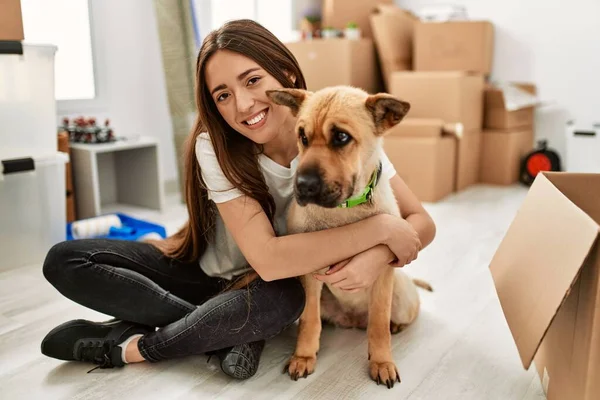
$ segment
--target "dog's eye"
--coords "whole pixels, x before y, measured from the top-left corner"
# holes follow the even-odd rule
[[[306,136],[303,128],[300,128],[298,134],[299,137],[301,141],[303,146],[307,147],[308,145],[308,140]]]
[[[350,142],[352,138],[349,134],[343,131],[335,130],[332,139],[332,144],[337,147],[340,147],[345,145]]]

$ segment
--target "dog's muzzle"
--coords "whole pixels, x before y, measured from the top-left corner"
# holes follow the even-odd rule
[[[339,187],[328,187],[318,169],[311,169],[298,173],[295,184],[295,193],[297,202],[301,206],[305,206],[310,203],[318,205],[322,207],[333,208],[339,204],[341,191]]]

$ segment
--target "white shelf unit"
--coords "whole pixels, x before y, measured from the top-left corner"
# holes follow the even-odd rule
[[[77,219],[83,219],[104,214],[109,210],[118,210],[120,205],[126,206],[130,205],[162,211],[164,207],[164,191],[162,181],[158,145],[154,138],[146,137],[101,144],[70,143],[77,212]]]

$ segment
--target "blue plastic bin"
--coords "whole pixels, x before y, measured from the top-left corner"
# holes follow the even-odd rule
[[[143,236],[150,233],[155,233],[159,235],[163,238],[166,238],[166,231],[163,226],[138,219],[132,217],[121,213],[111,213],[111,215],[117,215],[122,224],[122,228],[112,228],[109,235],[98,236],[94,238],[116,239],[125,240],[136,241]],[[71,229],[72,223],[68,223],[67,226],[67,240],[77,240],[73,238]]]

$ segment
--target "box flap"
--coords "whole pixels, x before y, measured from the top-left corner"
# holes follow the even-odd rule
[[[543,172],[553,185],[554,185],[566,196],[582,210],[600,225],[600,173],[574,173],[552,172]]]
[[[418,17],[413,13],[410,10],[402,8],[394,4],[388,4],[382,3],[384,4],[379,4],[375,6],[375,8],[371,11],[371,15],[375,15],[382,14],[388,15],[401,14],[406,16],[417,21]]]
[[[493,86],[489,85],[485,88],[485,106],[487,109],[496,108],[500,108],[504,109],[505,108],[503,92],[499,89]]]
[[[502,107],[509,111],[513,111],[529,107],[534,107],[540,102],[535,94],[535,89],[533,85],[525,84],[519,84],[502,82],[500,83],[495,83],[494,87],[499,91],[503,97],[503,103]],[[488,100],[488,92],[486,89],[486,104]],[[491,89],[490,93],[496,92]],[[497,107],[494,105],[490,105],[490,107]]]
[[[523,366],[528,368],[555,315],[569,292],[598,235],[599,225],[579,208],[542,173],[537,176],[526,198],[491,261],[490,269],[504,314],[519,352]]]

